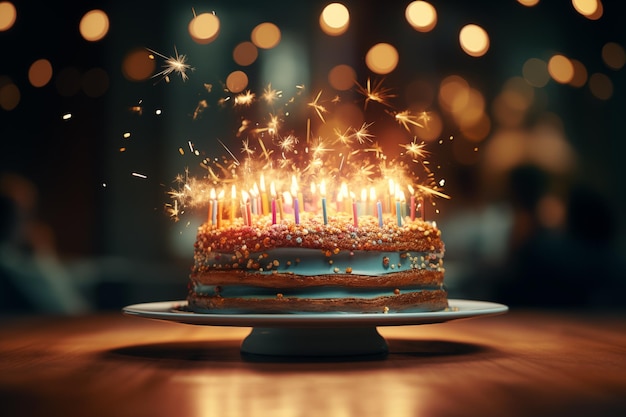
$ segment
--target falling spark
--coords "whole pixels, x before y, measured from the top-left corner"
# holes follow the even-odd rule
[[[62,117],[63,120],[68,120],[72,118],[72,114],[70,113],[66,113],[68,114],[64,114]]]
[[[169,82],[169,75],[173,73],[178,73],[183,81],[186,81],[188,78],[187,71],[193,71],[193,69],[190,65],[186,63],[187,59],[186,55],[177,53],[178,52],[175,46],[174,49],[175,53],[173,57],[172,56],[168,57],[155,51],[151,49],[148,49],[150,52],[166,60],[163,66],[164,69],[153,76],[152,78],[161,77],[167,82]]]
[[[131,172],[133,173],[131,175],[139,178],[146,179],[147,179],[147,175],[135,172]]]
[[[425,127],[417,121],[418,119],[407,110],[401,112],[395,113],[394,117],[397,122],[401,125],[408,131],[411,131],[409,124],[418,127]]]
[[[321,121],[325,124],[325,120],[323,116],[323,113],[327,112],[326,108],[318,103],[322,93],[322,90],[320,90],[317,95],[315,99],[312,102],[308,103],[308,106],[313,107]]]
[[[364,87],[357,83],[357,91],[366,97],[364,107],[366,109],[370,101],[376,102],[389,107],[388,99],[395,97],[395,95],[389,93],[391,90],[388,88],[382,86],[383,80],[379,80],[372,88],[371,80],[368,78],[366,82],[366,86]]]

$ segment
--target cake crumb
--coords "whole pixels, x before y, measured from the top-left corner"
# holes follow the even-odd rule
[[[388,314],[389,310],[389,307],[385,306],[383,309],[383,314]]]

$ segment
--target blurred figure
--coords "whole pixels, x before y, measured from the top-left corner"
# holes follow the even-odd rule
[[[551,178],[546,172],[535,166],[519,166],[512,171],[509,178],[513,219],[509,258],[495,294],[498,300],[511,305],[546,307],[573,307],[611,308],[623,303],[619,298],[623,292],[626,267],[614,247],[615,232],[617,228],[616,217],[608,201],[599,192],[584,186],[575,186],[567,194],[560,221],[551,222],[546,220],[545,205],[550,199]]]
[[[81,294],[71,276],[60,262],[56,253],[51,229],[37,219],[37,190],[33,183],[20,175],[5,173],[0,176],[0,313],[11,314],[80,314],[90,311],[90,305]]]

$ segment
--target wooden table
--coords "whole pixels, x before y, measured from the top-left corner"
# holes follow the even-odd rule
[[[301,359],[253,358],[242,357],[238,346],[251,329],[197,326],[136,318],[114,313],[75,318],[25,318],[0,321],[0,416],[133,416],[335,416],[510,416],[626,416],[626,314],[511,311],[505,315],[421,326],[382,327],[378,330],[388,341],[390,352],[385,358]]]

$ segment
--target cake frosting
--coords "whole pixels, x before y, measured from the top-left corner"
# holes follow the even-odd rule
[[[366,215],[360,217],[357,226],[346,213],[338,213],[324,223],[320,217],[303,212],[298,222],[290,221],[274,222],[270,215],[257,215],[252,225],[237,219],[218,228],[209,221],[199,227],[194,249],[194,262],[190,278],[188,301],[190,309],[197,312],[226,313],[293,313],[326,312],[373,313],[429,311],[441,310],[447,307],[447,294],[443,285],[444,271],[443,264],[444,246],[440,232],[435,223],[406,217],[399,224],[392,215],[380,221],[377,217]]]

